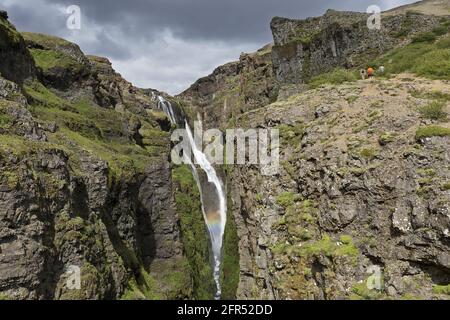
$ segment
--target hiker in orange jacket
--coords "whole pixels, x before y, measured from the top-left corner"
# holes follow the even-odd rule
[[[374,69],[371,67],[369,67],[367,71],[368,78],[372,78],[374,74]]]

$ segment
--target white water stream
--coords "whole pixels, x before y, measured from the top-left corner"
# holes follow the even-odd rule
[[[192,132],[186,119],[179,119],[184,120],[186,132],[191,149],[194,161],[185,154],[184,159],[190,166],[194,177],[196,181],[201,195],[202,209],[204,218],[210,237],[213,256],[213,263],[214,279],[216,286],[216,293],[215,298],[220,300],[221,294],[220,273],[222,246],[224,233],[226,222],[226,197],[223,184],[215,169],[208,160],[206,156],[195,142]],[[205,204],[203,200],[205,189],[199,176],[197,164],[207,176],[208,183],[212,184],[215,194],[207,196],[216,201],[217,211],[209,212],[206,211]],[[166,113],[173,125],[178,123],[171,103],[158,95],[158,107]]]

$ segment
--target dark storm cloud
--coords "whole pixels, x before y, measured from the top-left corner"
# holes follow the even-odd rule
[[[86,0],[0,0],[0,8],[7,9],[11,21],[22,31],[40,32],[65,38],[78,44],[85,53],[110,57],[114,67],[127,79],[139,86],[156,88],[173,94],[182,91],[198,78],[206,75],[219,65],[237,59],[241,52],[253,51],[272,41],[269,23],[272,17],[279,16],[294,18],[302,18],[321,15],[329,8],[341,10],[364,11],[370,5],[379,5],[383,10],[403,4],[414,2],[414,0],[244,0]],[[66,7],[74,4],[80,6],[82,15],[82,29],[74,31],[66,28]]]
[[[315,1],[305,0],[136,0],[122,1],[100,0],[48,0],[49,3],[69,5],[76,3],[82,8],[84,14],[98,24],[121,25],[126,33],[134,37],[152,37],[153,33],[165,28],[169,28],[181,37],[197,39],[249,40],[256,41],[270,41],[269,21],[274,16],[281,16],[294,18],[314,16],[322,14],[328,8],[357,11],[365,11],[369,5],[376,4],[385,7],[391,3],[405,3],[409,1],[355,0],[319,0]]]

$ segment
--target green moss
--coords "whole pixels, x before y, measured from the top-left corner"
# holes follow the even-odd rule
[[[79,149],[86,151],[94,155],[107,162],[114,176],[118,177],[123,176],[127,178],[130,178],[139,172],[143,172],[149,164],[152,154],[138,146],[113,142],[107,143],[97,140],[93,140],[83,136],[76,132],[66,129],[61,129],[61,133],[71,140],[70,141],[75,142]],[[60,136],[56,135],[52,136],[52,140],[58,141]]]
[[[434,285],[433,288],[433,293],[441,295],[450,295],[450,284],[446,285]]]
[[[177,209],[180,219],[181,237],[189,264],[190,269],[193,282],[194,298],[202,300],[213,298],[215,291],[215,285],[213,279],[213,271],[210,263],[209,242],[209,238],[203,216],[200,199],[200,193],[196,183],[188,166],[183,165],[174,168],[172,172],[172,178],[175,189],[175,198]]]
[[[292,205],[294,204],[295,198],[295,194],[291,192],[285,192],[277,196],[276,200],[277,204],[283,207],[283,208],[287,208]]]
[[[138,276],[136,278],[134,277],[130,280],[126,289],[124,293],[121,298],[123,300],[161,300],[163,297],[160,291],[158,284],[154,278],[150,275],[143,269],[141,269]]]
[[[305,126],[301,123],[297,123],[299,124],[291,125],[282,125],[278,126],[279,133],[280,137],[280,143],[284,145],[297,146],[299,145],[303,136],[305,131]]]
[[[419,140],[424,138],[433,137],[437,136],[440,137],[450,136],[450,129],[448,128],[432,125],[431,126],[421,127],[416,131],[416,139]]]
[[[189,263],[186,258],[182,258],[182,259],[171,266],[163,266],[165,270],[156,270],[157,273],[163,273],[162,279],[159,280],[160,284],[160,287],[164,288],[164,295],[166,299],[173,300],[188,299],[192,298],[192,284]]]
[[[417,172],[420,176],[427,177],[435,177],[437,174],[436,170],[432,168],[427,168],[429,169],[418,169]]]
[[[81,71],[82,65],[80,64],[72,58],[58,51],[53,50],[33,49],[29,49],[35,61],[36,65],[42,69],[43,71],[47,71],[51,69],[57,68],[66,69],[77,72]]]
[[[317,211],[317,205],[314,201],[308,200],[304,200],[304,201],[297,203],[288,207],[285,214],[279,223],[279,225],[285,225],[291,240],[296,241],[306,241],[312,239],[315,234],[315,229],[313,225],[316,219]]]
[[[377,150],[376,150],[373,148],[364,148],[359,151],[359,155],[364,158],[369,159],[373,159],[377,154]]]
[[[351,104],[355,102],[359,97],[357,96],[351,96],[346,99],[349,104]]]
[[[299,252],[301,256],[314,256],[320,254],[330,257],[339,256],[344,256],[357,257],[359,254],[359,250],[355,246],[350,236],[344,240],[348,240],[347,243],[337,244],[337,242],[332,240],[328,235],[324,235],[321,240],[313,242],[307,243],[303,246],[299,248]]]
[[[3,300],[11,300],[11,298],[7,295],[3,293],[0,293],[0,301]]]
[[[224,234],[223,247],[221,273],[222,299],[227,300],[235,299],[237,290],[239,283],[240,270],[239,259],[239,247],[238,249],[239,239],[237,233],[236,225],[232,213],[228,210],[227,221]],[[231,208],[231,198],[229,195],[228,200],[228,208]]]
[[[450,190],[450,182],[447,182],[442,185],[442,189],[446,191]]]
[[[383,294],[380,291],[372,289],[369,289],[367,284],[368,280],[361,282],[354,285],[351,289],[352,294],[350,295],[350,299],[353,300],[379,300],[383,298]]]
[[[10,49],[11,46],[17,46],[22,40],[22,38],[20,34],[15,28],[8,20],[1,18],[0,19],[0,32],[6,35],[6,39],[0,38],[0,48]]]
[[[31,98],[31,104],[35,106],[45,106],[51,108],[56,108],[62,110],[74,110],[69,103],[63,99],[60,98],[50,91],[41,83],[37,81],[33,81],[25,84],[24,88],[27,96]]]
[[[10,115],[6,114],[1,114],[0,112],[0,128],[7,129],[9,129],[13,123],[13,119]]]
[[[381,146],[382,145],[386,145],[395,141],[395,135],[392,133],[388,132],[384,132],[384,133],[380,135],[378,140]]]
[[[309,84],[311,88],[315,88],[325,84],[335,84],[333,85],[341,84],[345,82],[353,82],[359,79],[357,74],[355,71],[343,69],[336,69],[330,72],[322,74],[312,78]]]
[[[279,243],[270,248],[274,253],[279,254],[295,255],[306,258],[322,255],[332,258],[337,257],[349,257],[354,262],[355,262],[360,253],[358,248],[354,244],[353,240],[349,236],[345,236],[341,239],[346,242],[338,242],[331,239],[329,235],[325,235],[319,240],[311,240],[302,244],[301,246],[291,245],[284,243]]]

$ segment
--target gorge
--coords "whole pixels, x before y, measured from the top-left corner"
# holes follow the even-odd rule
[[[84,54],[76,44],[53,36],[18,31],[9,21],[6,11],[0,13],[0,299],[60,300],[231,299],[330,300],[353,299],[450,299],[450,2],[446,0],[426,0],[383,12],[381,30],[367,30],[367,13],[327,11],[323,16],[299,20],[276,17],[271,20],[273,43],[218,68],[175,97],[154,89],[137,88],[115,71],[108,59]],[[266,176],[260,166],[251,163],[212,165],[195,134],[196,120],[206,129],[277,130],[280,136],[278,172]],[[191,152],[182,154],[183,164],[174,163],[172,133],[183,129]],[[81,289],[68,289],[68,271],[74,266],[80,269]],[[377,71],[381,65],[386,70],[371,79],[361,79],[360,70],[371,66]]]

